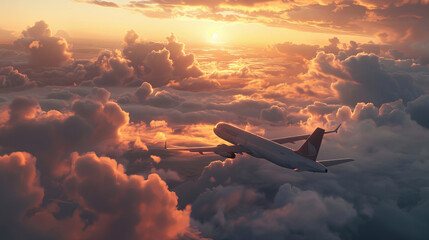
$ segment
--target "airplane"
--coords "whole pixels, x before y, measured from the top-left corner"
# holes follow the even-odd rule
[[[257,158],[263,158],[275,164],[285,168],[292,169],[297,172],[306,171],[328,173],[327,167],[352,161],[354,160],[349,158],[322,160],[316,160],[324,134],[337,133],[341,124],[334,130],[325,132],[324,129],[318,128],[310,135],[304,135],[280,138],[272,139],[271,140],[247,131],[228,123],[220,122],[213,129],[215,134],[219,137],[234,145],[221,144],[216,146],[183,148],[167,148],[167,142],[164,148],[167,150],[173,150],[195,152],[202,154],[205,152],[212,152],[226,158],[235,158],[237,153],[240,154],[246,153]],[[301,140],[306,140],[302,146],[298,149],[294,150],[282,145],[286,143],[293,143]]]

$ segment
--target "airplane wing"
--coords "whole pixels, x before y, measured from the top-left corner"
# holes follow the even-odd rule
[[[288,137],[283,138],[271,139],[271,141],[281,144],[290,143],[294,143],[295,141],[306,140],[309,136],[310,138],[310,134],[306,134],[308,135],[303,135]],[[336,129],[329,131],[328,131],[323,134],[336,133],[337,133],[339,128],[341,127],[341,124],[339,124]]]
[[[319,163],[325,166],[326,167],[332,166],[348,162],[353,161],[355,160],[348,158],[344,158],[342,159],[336,159],[324,160],[316,161]]]
[[[240,153],[247,152],[245,148],[239,145],[230,145],[220,144],[222,145],[214,146],[201,147],[181,148],[166,148],[164,149],[170,150],[185,151],[194,152],[198,152],[202,154],[204,152],[224,153]]]

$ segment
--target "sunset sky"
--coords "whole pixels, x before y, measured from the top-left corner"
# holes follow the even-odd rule
[[[429,233],[429,0],[210,0],[87,1],[83,0],[0,1],[0,239],[348,239],[427,239]],[[212,128],[219,122],[227,122],[269,139],[311,133],[318,127],[331,131],[342,122],[340,132],[324,137],[318,159],[353,158],[354,162],[332,167],[326,174],[293,171],[245,154],[230,160],[212,153],[203,155],[162,149],[166,141],[170,147],[214,146],[228,143],[215,135]],[[286,145],[293,149],[300,148],[302,141]]]
[[[276,7],[276,1],[254,1],[255,5],[249,5],[244,1],[244,7],[237,3],[230,6],[220,1],[216,8],[228,8],[218,14],[228,16],[242,16],[233,21],[219,21],[213,16],[203,17],[205,13],[211,12],[212,6],[206,6],[210,1],[195,2],[195,6],[189,7],[173,4],[180,1],[166,1],[166,11],[161,4],[151,3],[148,8],[142,8],[127,1],[105,2],[110,4],[103,7],[103,1],[79,1],[65,0],[51,1],[47,0],[33,1],[18,0],[16,1],[3,1],[0,6],[2,10],[2,21],[0,28],[14,36],[19,36],[21,30],[33,22],[41,20],[48,22],[54,32],[61,30],[66,31],[72,38],[98,39],[118,41],[125,32],[132,28],[143,35],[145,40],[159,41],[172,32],[182,37],[185,42],[193,44],[202,44],[213,43],[212,38],[213,33],[218,33],[219,38],[217,42],[232,45],[257,46],[262,47],[285,40],[298,43],[326,43],[332,32],[336,32],[339,37],[344,40],[377,41],[377,38],[370,34],[362,34],[362,32],[343,29],[319,27],[315,24],[302,25],[290,20],[284,28],[280,22],[287,16],[277,19],[273,19],[271,24],[271,16],[259,16],[249,17],[238,11],[251,11],[255,12],[261,9],[278,12],[283,8],[290,8],[294,5],[288,5]],[[1,40],[5,42],[12,40],[5,32]],[[171,9],[175,14],[165,14]],[[17,19],[14,21],[6,21],[9,19]],[[171,2],[174,7],[169,6]]]

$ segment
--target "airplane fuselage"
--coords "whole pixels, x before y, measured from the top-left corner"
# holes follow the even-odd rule
[[[327,168],[324,166],[308,158],[301,156],[291,149],[265,138],[243,130],[227,123],[218,123],[214,129],[214,133],[219,137],[233,144],[242,146],[246,149],[245,153],[258,158],[263,158],[273,163],[282,167],[293,169],[300,171],[327,172]]]

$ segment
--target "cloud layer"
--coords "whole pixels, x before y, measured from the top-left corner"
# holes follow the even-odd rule
[[[0,198],[0,237],[11,239],[248,239],[370,239],[382,237],[397,239],[426,239],[429,233],[428,149],[429,123],[429,70],[422,57],[391,42],[390,35],[382,34],[386,42],[382,44],[351,42],[345,43],[333,36],[326,46],[298,44],[284,42],[253,52],[248,49],[228,49],[221,51],[206,49],[189,49],[172,34],[165,42],[148,42],[140,39],[136,32],[130,31],[125,35],[122,49],[103,49],[90,60],[76,59],[64,39],[52,36],[47,24],[41,20],[25,30],[8,51],[10,57],[0,69]],[[317,127],[330,130],[342,123],[339,133],[326,136],[321,147],[320,159],[351,157],[357,161],[330,168],[328,174],[298,173],[246,155],[239,155],[234,159],[225,159],[219,156],[167,151],[163,148],[168,141],[168,146],[205,146],[225,143],[212,132],[213,126],[220,121],[226,121],[267,138],[273,138],[310,133]],[[267,13],[253,11],[257,8],[292,5],[285,13],[300,21],[317,25],[328,18],[330,27],[335,27],[345,14],[352,14],[345,20],[348,32],[359,26],[355,22],[370,12],[385,14],[392,9],[414,7],[413,3],[395,2],[394,6],[383,2],[361,1],[340,5],[322,2],[230,1],[199,2],[195,1],[146,1],[146,10],[169,7],[172,14],[189,6],[211,12],[226,8],[232,14],[238,11],[257,17]],[[23,56],[25,61],[16,61],[16,56]],[[132,2],[141,9],[143,2]],[[421,39],[410,33],[409,38]],[[99,0],[93,4],[106,5]],[[287,146],[298,148],[299,143]]]

